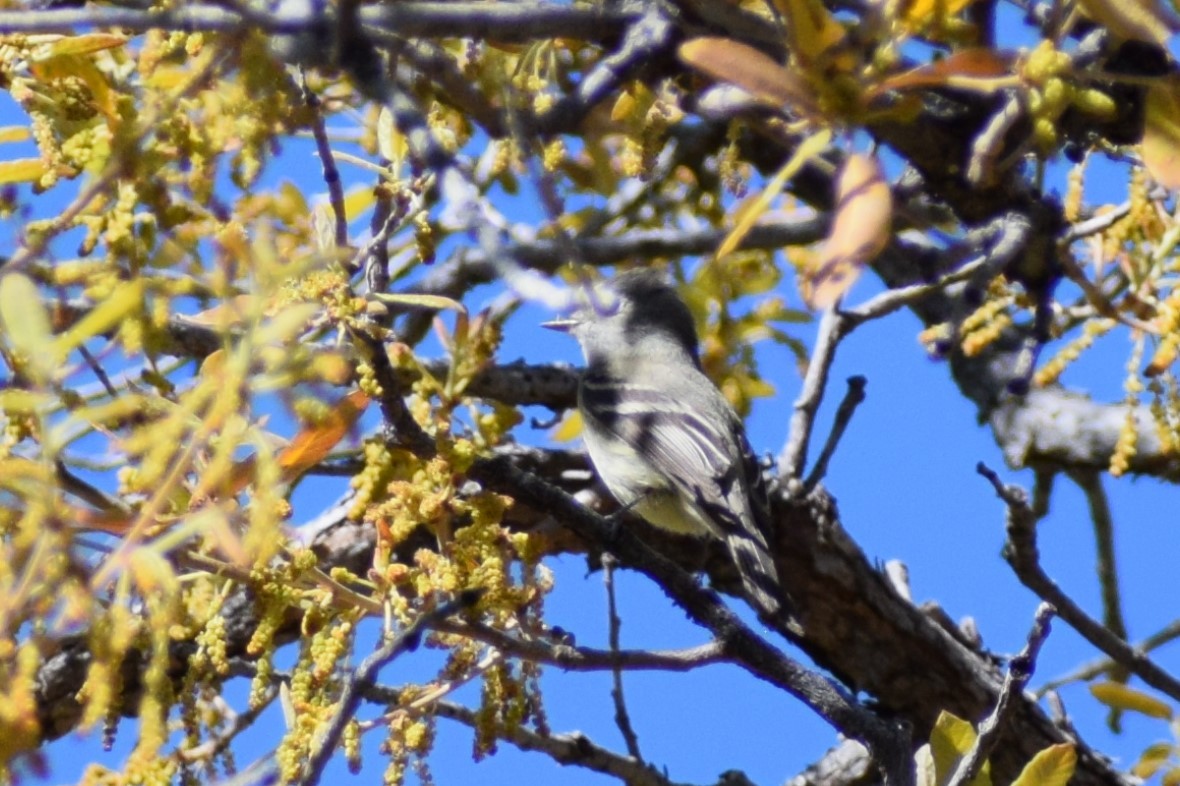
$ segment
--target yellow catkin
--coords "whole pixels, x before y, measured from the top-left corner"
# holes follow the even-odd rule
[[[1096,339],[1112,330],[1117,323],[1114,319],[1096,319],[1086,322],[1082,330],[1082,334],[1064,347],[1050,360],[1043,365],[1034,375],[1033,382],[1035,386],[1042,387],[1055,383],[1068,366],[1080,357],[1082,353],[1091,347]]]
[[[1112,476],[1119,477],[1127,472],[1137,447],[1138,433],[1138,425],[1137,412],[1140,394],[1143,390],[1144,386],[1139,373],[1146,338],[1141,334],[1136,337],[1133,350],[1127,364],[1127,376],[1124,382],[1127,411],[1123,426],[1119,434],[1110,462],[1110,471]]]

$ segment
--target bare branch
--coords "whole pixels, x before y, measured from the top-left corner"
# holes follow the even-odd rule
[[[865,389],[867,382],[865,377],[857,375],[847,379],[847,391],[836,412],[832,428],[820,455],[803,485],[804,493],[809,493],[825,477],[828,465],[856,409],[865,399]]]
[[[1004,484],[995,472],[980,463],[976,470],[991,482],[997,494],[1007,506],[1007,529],[1008,537],[1003,554],[1022,583],[1042,599],[1053,605],[1059,616],[1092,644],[1149,685],[1176,700],[1180,700],[1180,682],[1153,662],[1142,652],[1134,648],[1088,615],[1047,576],[1040,565],[1035,531],[1036,519],[1028,503],[1026,493],[1018,487]]]
[[[1021,693],[1034,672],[1038,653],[1049,632],[1049,623],[1055,611],[1051,604],[1041,603],[1035,613],[1033,626],[1028,635],[1024,649],[1009,662],[1008,670],[994,710],[979,726],[977,736],[970,749],[959,762],[946,786],[961,786],[973,780],[999,740],[1000,731],[1007,718],[1013,703]]]
[[[612,687],[611,694],[615,709],[615,721],[624,739],[629,755],[637,761],[644,761],[639,748],[638,738],[631,723],[630,717],[626,707],[622,679],[622,668],[617,666],[612,671]],[[612,654],[620,652],[619,632],[622,623],[617,612],[614,582],[614,573],[615,561],[613,555],[605,554],[603,560],[603,579],[608,601],[608,640]]]

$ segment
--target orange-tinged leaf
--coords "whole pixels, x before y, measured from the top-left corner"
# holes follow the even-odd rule
[[[776,109],[789,107],[805,114],[818,114],[818,108],[811,90],[803,79],[761,51],[731,39],[716,37],[703,37],[684,42],[679,49],[679,56],[685,63],[717,80],[730,83],[748,92],[758,100]]]
[[[952,83],[955,87],[969,89],[973,83],[978,83],[978,89],[982,92],[989,92],[1007,85],[996,81],[1011,76],[1014,57],[1011,53],[998,52],[986,47],[965,49],[936,61],[886,79],[870,93],[875,96],[885,91],[947,86]]]
[[[1180,188],[1180,81],[1173,78],[1154,83],[1147,90],[1144,132],[1141,144],[1141,157],[1149,173],[1161,185],[1170,189]]]
[[[875,158],[858,154],[849,156],[843,166],[837,182],[835,217],[819,263],[800,278],[800,289],[806,303],[813,309],[825,309],[835,303],[857,279],[863,267],[885,248],[889,241],[892,209],[891,191]]]
[[[1129,687],[1122,683],[1109,681],[1089,686],[1091,694],[1102,703],[1114,709],[1137,712],[1150,717],[1169,720],[1173,717],[1172,708],[1166,703],[1147,694]]]
[[[299,432],[278,456],[278,464],[283,469],[284,479],[289,482],[325,458],[353,427],[369,403],[369,398],[359,390],[344,397],[324,420]]]
[[[37,181],[46,173],[45,163],[39,158],[24,158],[0,162],[0,185],[6,184]]]
[[[1157,44],[1166,48],[1171,34],[1177,27],[1177,19],[1161,3],[1154,0],[1079,0],[1079,5],[1085,14],[1106,27],[1118,37]]]
[[[1065,786],[1076,769],[1077,754],[1073,744],[1062,743],[1040,750],[1028,763],[1011,786]]]
[[[720,245],[715,255],[718,259],[737,249],[750,230],[769,207],[774,198],[778,196],[788,180],[808,162],[822,153],[831,141],[831,130],[823,129],[804,140],[783,167],[766,185],[753,202],[744,208],[733,229]]]

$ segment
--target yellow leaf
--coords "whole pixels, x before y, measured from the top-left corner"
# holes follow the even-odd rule
[[[1141,144],[1141,156],[1148,171],[1159,184],[1170,189],[1180,188],[1180,82],[1174,78],[1152,83],[1147,92],[1144,133]]]
[[[822,129],[806,139],[801,143],[787,162],[771,180],[757,197],[743,212],[733,229],[720,245],[715,255],[718,259],[737,249],[750,230],[785,186],[786,182],[808,162],[826,149],[831,139],[831,130]]]
[[[351,222],[364,213],[375,201],[375,192],[371,186],[363,186],[349,192],[344,199],[344,204],[346,220]]]
[[[775,4],[787,21],[789,50],[806,68],[817,64],[843,42],[846,35],[845,29],[818,0],[775,0]]]
[[[1114,709],[1137,712],[1155,718],[1170,720],[1173,716],[1172,708],[1167,704],[1145,693],[1131,688],[1124,684],[1117,682],[1105,682],[1096,684],[1090,686],[1090,692],[1100,702]]]
[[[97,67],[92,59],[83,55],[71,54],[61,54],[30,64],[30,70],[40,79],[46,81],[73,77],[83,80],[93,96],[92,104],[108,118],[116,122],[119,118],[116,111],[116,98],[104,73]]]
[[[40,293],[32,280],[20,273],[11,273],[0,278],[0,325],[12,346],[22,354],[27,362],[27,369],[38,383],[44,382],[50,379],[58,363],[52,351],[53,339],[49,315],[41,299]]]
[[[1180,783],[1180,768],[1174,767],[1166,771],[1161,777],[1160,786],[1178,786]]]
[[[448,309],[461,313],[466,313],[466,307],[461,303],[453,299],[442,296],[422,294],[399,294],[373,293],[371,297],[388,304],[396,306],[416,307],[441,310]]]
[[[66,37],[47,45],[44,49],[45,55],[37,59],[44,59],[66,55],[82,55],[115,48],[123,46],[129,40],[124,36],[105,33],[92,33]]]
[[[973,0],[913,0],[906,9],[904,19],[910,29],[923,29],[927,27],[937,19],[944,19],[955,16],[967,6]]]
[[[40,158],[26,158],[0,162],[0,185],[5,184],[38,181],[46,171],[45,165]]]
[[[1166,49],[1171,34],[1177,27],[1175,17],[1167,11],[1162,4],[1153,0],[1079,0],[1079,4],[1086,15],[1102,24],[1118,37],[1157,44]]]
[[[30,138],[30,128],[23,126],[8,126],[4,127],[0,127],[0,143],[6,143],[26,141]]]
[[[1162,768],[1177,750],[1171,743],[1159,742],[1148,746],[1140,755],[1137,761],[1131,768],[1131,773],[1135,776],[1145,780],[1151,777]]]
[[[878,162],[870,156],[852,155],[845,161],[837,182],[835,216],[819,263],[800,278],[800,289],[805,302],[813,309],[822,310],[834,304],[858,278],[863,267],[884,249],[889,242],[892,207],[891,192]]]
[[[728,82],[741,88],[758,100],[776,109],[790,108],[809,115],[818,115],[819,111],[811,89],[803,79],[761,51],[728,38],[704,37],[687,41],[679,47],[679,56],[686,64],[720,81]]]
[[[569,442],[575,439],[582,433],[583,427],[583,422],[580,412],[576,410],[571,410],[566,416],[552,431],[551,438],[557,442]]]
[[[1064,743],[1051,746],[1039,752],[1029,761],[1015,781],[1013,781],[1012,786],[1066,786],[1076,767],[1077,754],[1073,744]]]
[[[142,311],[145,286],[144,280],[138,278],[133,280],[119,284],[108,298],[97,305],[57,339],[54,348],[57,357],[63,358],[73,349],[91,338],[106,333],[119,325],[122,320],[132,314]]]

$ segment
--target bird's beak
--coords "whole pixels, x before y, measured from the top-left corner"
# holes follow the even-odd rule
[[[578,319],[568,318],[561,318],[541,323],[542,327],[564,333],[569,333],[576,324],[578,324]]]

